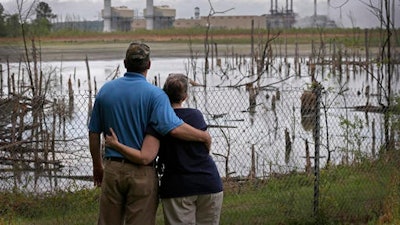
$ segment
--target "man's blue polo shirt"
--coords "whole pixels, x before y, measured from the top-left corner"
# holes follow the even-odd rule
[[[89,124],[89,131],[97,133],[109,133],[109,127],[113,128],[120,142],[124,144],[137,149],[141,149],[147,127],[150,126],[163,135],[184,123],[181,119],[177,117],[165,92],[159,88],[147,82],[146,78],[142,74],[126,72],[123,77],[110,81],[103,85],[96,96]],[[124,157],[120,153],[109,148],[106,148],[105,157]]]

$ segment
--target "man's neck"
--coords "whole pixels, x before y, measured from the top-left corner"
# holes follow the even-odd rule
[[[145,77],[147,77],[147,70],[143,72],[140,72],[128,71],[126,72],[133,73],[140,74],[144,76]]]

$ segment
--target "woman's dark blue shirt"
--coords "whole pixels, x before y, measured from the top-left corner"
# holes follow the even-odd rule
[[[175,138],[169,135],[167,135],[161,138],[159,156],[159,163],[164,164],[164,171],[161,178],[160,193],[160,198],[170,198],[216,193],[223,191],[223,187],[221,179],[215,163],[206,147],[204,143],[200,142],[190,142]],[[197,109],[185,108],[179,108],[174,111],[184,122],[200,130],[206,130],[207,126],[204,120],[202,113]]]

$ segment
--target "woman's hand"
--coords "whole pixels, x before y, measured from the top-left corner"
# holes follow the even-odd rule
[[[118,138],[112,128],[109,128],[109,130],[111,134],[111,135],[106,134],[105,139],[105,145],[108,147],[112,148],[116,148],[119,143]]]

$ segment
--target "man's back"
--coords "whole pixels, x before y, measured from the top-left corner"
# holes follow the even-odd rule
[[[101,133],[108,133],[109,127],[113,128],[119,138],[121,143],[137,149],[141,148],[143,142],[145,131],[148,125],[153,126],[160,134],[165,134],[175,127],[181,124],[181,120],[176,120],[176,116],[172,115],[173,110],[165,110],[170,108],[167,97],[163,91],[147,82],[143,75],[135,73],[126,73],[125,76],[109,82],[104,85],[100,90],[97,96],[92,115],[93,117],[89,126],[89,130]],[[106,157],[123,157],[121,154],[111,149],[106,149]]]

